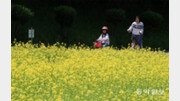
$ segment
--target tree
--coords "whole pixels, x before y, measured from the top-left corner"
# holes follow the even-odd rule
[[[18,32],[22,25],[26,24],[30,19],[30,18],[34,16],[34,14],[30,9],[26,7],[21,5],[15,4],[16,5],[12,5],[11,8],[11,15],[12,13],[11,17],[12,25],[11,24],[12,28],[11,36],[12,34],[12,39],[17,38],[17,36]]]
[[[151,28],[155,27],[154,28],[161,26],[162,23],[164,19],[162,15],[156,12],[149,10],[147,11],[145,11],[141,16],[141,18],[145,25]]]
[[[116,25],[122,22],[123,22],[123,21],[125,18],[125,11],[121,9],[108,9],[106,12],[106,21],[111,24],[114,25]]]
[[[56,8],[55,7],[56,14],[56,18],[55,18],[58,23],[60,24],[61,30],[62,41],[65,42],[67,42],[67,29],[71,27],[77,14],[76,10],[74,8],[67,6],[60,6]]]

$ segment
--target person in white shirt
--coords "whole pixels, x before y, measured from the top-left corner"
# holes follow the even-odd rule
[[[109,34],[107,33],[108,27],[107,26],[103,26],[102,28],[102,32],[103,32],[97,40],[97,41],[102,43],[103,47],[107,47],[110,43]]]
[[[144,25],[143,22],[141,22],[139,17],[137,15],[135,20],[127,30],[128,32],[132,32],[132,38],[131,36],[132,44],[133,49],[135,46],[135,45],[139,45],[140,49],[142,48],[142,41],[144,29]]]

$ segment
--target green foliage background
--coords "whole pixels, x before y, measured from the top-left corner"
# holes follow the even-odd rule
[[[21,41],[28,42],[28,29],[32,27],[35,29],[35,36],[34,43],[42,42],[46,44],[53,44],[58,41],[61,42],[60,25],[56,22],[55,17],[55,12],[54,8],[60,5],[66,5],[75,8],[77,12],[77,16],[72,26],[67,30],[68,36],[68,44],[84,43],[87,45],[92,46],[94,41],[98,38],[101,33],[101,27],[106,25],[110,28],[109,32],[111,40],[111,45],[121,48],[122,46],[127,47],[131,40],[130,41],[131,34],[126,32],[127,29],[131,24],[133,22],[136,15],[141,15],[145,12],[150,10],[162,15],[163,20],[157,28],[157,26],[149,27],[144,21],[145,29],[143,40],[143,46],[146,47],[146,46],[154,48],[159,48],[169,50],[169,0],[12,0],[12,4],[18,4],[23,5],[31,9],[34,13],[34,17],[30,19],[28,23],[23,26],[18,34],[17,41]],[[126,16],[123,22],[117,24],[115,27],[110,25],[106,20],[106,11],[109,9],[124,9]]]

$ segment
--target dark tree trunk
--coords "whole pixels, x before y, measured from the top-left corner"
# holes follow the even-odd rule
[[[62,42],[67,43],[67,28],[66,28],[62,26],[61,27],[61,36]]]
[[[18,33],[21,26],[21,25],[15,22],[13,22],[11,28],[11,36],[12,42],[13,40],[18,38]]]

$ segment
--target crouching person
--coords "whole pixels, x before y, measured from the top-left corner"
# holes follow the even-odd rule
[[[109,34],[107,33],[108,29],[108,27],[107,26],[103,26],[102,29],[102,33],[98,39],[97,40],[98,43],[101,43],[101,47],[107,47],[110,43]]]

